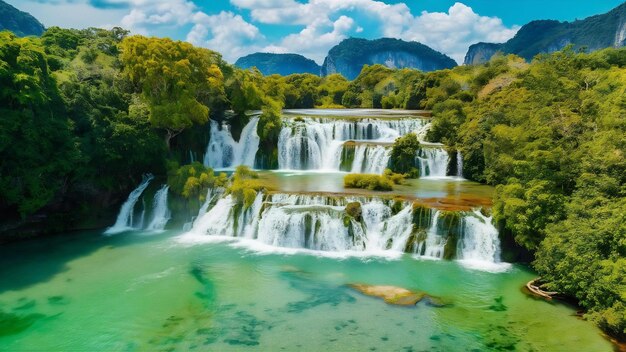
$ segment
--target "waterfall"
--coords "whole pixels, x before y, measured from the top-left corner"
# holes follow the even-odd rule
[[[420,172],[421,177],[439,178],[446,177],[449,160],[449,156],[445,149],[433,147],[426,147],[420,149],[417,159],[419,164]]]
[[[143,179],[139,186],[130,193],[128,198],[121,208],[115,223],[115,224],[104,232],[108,235],[115,234],[133,229],[133,214],[135,205],[142,194],[154,177],[153,175],[150,174],[144,175]]]
[[[456,152],[457,171],[457,177],[462,179],[463,177],[463,157],[461,152],[459,151]]]
[[[420,131],[427,124],[426,120],[417,118],[391,119],[373,119],[345,120],[333,118],[322,118],[301,117],[286,120],[279,136],[278,147],[278,160],[280,169],[293,170],[339,170],[344,141],[371,141],[391,143],[397,138],[408,133]],[[379,150],[378,155],[382,158],[386,152]],[[379,165],[385,160],[379,159]]]
[[[356,147],[351,172],[354,173],[377,174],[382,174],[387,167],[389,162],[391,151],[390,147],[379,145],[361,144]]]
[[[146,229],[150,231],[160,231],[164,229],[167,223],[171,217],[171,213],[167,205],[169,186],[163,185],[155,194],[153,204],[153,214],[152,219]]]
[[[258,117],[254,117],[250,121],[243,129],[240,138],[239,142],[235,142],[230,131],[230,127],[225,123],[220,127],[216,121],[211,120],[211,131],[210,138],[204,160],[205,166],[216,169],[229,168],[233,168],[239,165],[245,165],[253,167],[260,140],[257,134]]]
[[[459,259],[476,262],[493,263],[500,263],[500,243],[498,231],[492,223],[492,218],[484,215],[477,210],[463,218],[462,237],[458,244]]]
[[[426,239],[419,248],[419,252],[422,256],[439,259],[443,259],[445,247],[447,239],[440,235],[439,231],[441,227],[439,221],[441,212],[437,211],[433,213],[432,226],[428,229]]]
[[[252,206],[244,211],[230,195],[220,198],[215,206],[196,220],[190,232],[184,236],[199,238],[215,236],[244,238],[257,241],[263,244],[276,247],[314,250],[324,252],[357,252],[376,255],[408,252],[420,256],[438,259],[459,259],[484,263],[499,263],[499,249],[498,233],[491,223],[491,219],[483,216],[479,211],[469,212],[440,211],[414,206],[412,202],[404,201],[384,200],[366,196],[344,197],[298,194],[258,194]],[[361,216],[358,220],[348,216],[345,210],[347,204],[357,202],[361,204]]]

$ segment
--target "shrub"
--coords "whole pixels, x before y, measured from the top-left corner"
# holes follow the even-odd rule
[[[393,183],[391,180],[384,176],[369,174],[349,174],[344,177],[344,186],[347,188],[355,188],[372,190],[381,191],[389,191],[393,190]]]
[[[395,173],[391,170],[389,169],[385,169],[384,176],[396,185],[400,185],[403,184],[406,177],[406,175],[402,174]]]
[[[173,162],[169,164],[168,180],[168,184],[174,193],[182,196],[187,199],[197,198],[200,201],[204,201],[204,198],[209,188],[221,187],[225,187],[228,181],[227,175],[223,172],[216,176],[211,168],[207,168],[202,164],[197,162],[179,167],[177,163]]]

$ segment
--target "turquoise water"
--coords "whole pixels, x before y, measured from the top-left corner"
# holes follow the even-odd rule
[[[523,351],[610,351],[612,347],[592,324],[575,317],[573,309],[526,296],[520,287],[535,275],[517,265],[503,273],[491,273],[467,269],[455,262],[417,260],[407,255],[396,259],[356,258],[336,259],[307,254],[287,255],[255,252],[226,243],[189,244],[180,242],[175,231],[158,234],[134,232],[108,237],[93,232],[3,246],[0,251],[0,351],[62,350],[99,351],[260,350],[266,350],[456,351],[518,350]],[[351,283],[398,286],[440,297],[448,305],[437,308],[421,302],[415,307],[392,306],[377,298],[363,295],[346,286]]]

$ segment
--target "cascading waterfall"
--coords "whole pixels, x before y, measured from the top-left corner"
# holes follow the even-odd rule
[[[494,226],[492,222],[492,218],[484,215],[477,210],[471,214],[463,218],[462,235],[461,239],[458,244],[459,259],[476,262],[495,263],[500,263],[500,243],[498,230]]]
[[[381,145],[361,144],[356,147],[351,170],[352,173],[382,174],[387,167],[389,163],[391,151],[390,147]]]
[[[463,157],[461,152],[457,150],[456,154],[457,170],[457,175],[455,175],[459,178],[463,178]]]
[[[459,259],[495,263],[499,261],[499,243],[497,231],[489,219],[478,212],[452,212],[420,208],[418,215],[412,202],[401,202],[399,210],[396,201],[361,196],[355,197],[336,197],[320,195],[282,194],[263,195],[259,193],[252,206],[244,211],[230,195],[220,199],[215,206],[197,220],[188,235],[195,236],[221,236],[253,239],[267,245],[286,248],[306,249],[329,252],[363,252],[372,254],[409,252],[421,256],[440,259]],[[345,212],[346,205],[358,201],[361,205],[361,219],[354,219]],[[427,217],[427,221],[418,220]]]
[[[246,165],[253,168],[260,141],[257,133],[258,117],[253,117],[247,125],[243,129],[238,143],[234,140],[230,131],[230,127],[225,123],[220,127],[216,121],[211,120],[211,129],[210,138],[204,160],[205,166],[216,169],[233,168],[239,165]]]
[[[160,231],[164,229],[167,223],[171,218],[171,213],[167,205],[169,186],[163,185],[155,194],[153,204],[153,211],[152,220],[146,228],[146,230],[151,231]]]
[[[420,169],[420,173],[421,177],[441,178],[446,176],[449,162],[449,156],[445,149],[441,147],[424,147],[421,148],[417,157]]]
[[[278,144],[278,160],[280,169],[293,170],[339,170],[344,142],[349,141],[371,141],[392,143],[398,137],[409,133],[419,131],[427,124],[426,120],[417,118],[391,119],[371,119],[347,120],[324,118],[301,118],[289,119],[285,122],[280,134]],[[381,156],[385,152],[380,150]]]
[[[149,174],[143,177],[143,179],[139,186],[130,193],[128,198],[121,208],[115,223],[114,225],[105,231],[105,234],[110,235],[119,233],[133,229],[133,221],[134,207],[142,194],[154,177],[153,175]]]

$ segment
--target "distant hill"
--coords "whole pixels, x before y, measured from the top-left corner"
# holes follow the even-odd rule
[[[8,30],[14,33],[18,36],[27,36],[32,35],[39,36],[44,32],[45,28],[37,19],[28,13],[19,10],[4,1],[0,0],[0,30]]]
[[[589,51],[593,51],[609,47],[622,47],[626,45],[626,2],[619,6],[607,13],[572,22],[561,22],[553,20],[545,20],[533,21],[523,26],[519,31],[516,36],[505,43],[501,44],[478,43],[470,47],[465,59],[465,64],[478,64],[486,62],[498,51],[507,54],[516,54],[530,61],[538,53],[549,53],[560,50],[572,43],[576,49],[586,47]]]
[[[312,60],[301,55],[295,54],[258,53],[255,53],[241,58],[236,61],[235,65],[245,69],[253,67],[257,67],[264,75],[279,74],[284,76],[297,73],[309,73],[319,75],[320,73],[320,66]]]
[[[374,40],[351,38],[343,41],[331,49],[322,66],[322,75],[326,76],[335,73],[339,73],[351,80],[357,77],[364,65],[382,64],[390,68],[413,68],[425,71],[431,71],[455,67],[456,63],[453,59],[418,42],[408,42],[397,39],[385,38]]]

